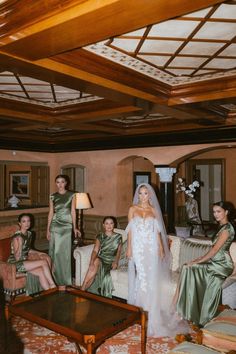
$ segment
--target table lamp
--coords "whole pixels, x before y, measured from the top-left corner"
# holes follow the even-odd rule
[[[78,227],[81,233],[81,239],[83,244],[84,231],[83,230],[83,210],[87,209],[92,208],[92,205],[89,198],[88,193],[76,193],[76,208],[78,211]]]

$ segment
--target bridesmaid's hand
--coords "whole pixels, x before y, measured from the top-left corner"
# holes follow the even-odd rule
[[[50,241],[51,235],[49,230],[47,233],[47,240]]]
[[[114,269],[112,270],[117,269],[118,265],[116,261],[115,260],[112,264],[112,269]]]
[[[130,248],[127,248],[126,254],[126,258],[131,259],[132,257],[132,252]]]
[[[74,234],[75,238],[79,237],[80,238],[81,237],[81,233],[79,229],[75,229],[74,232]]]

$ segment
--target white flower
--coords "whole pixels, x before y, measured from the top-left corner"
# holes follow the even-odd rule
[[[194,193],[196,192],[196,189],[200,187],[200,183],[197,181],[196,180],[191,183],[190,185],[186,187],[185,184],[185,182],[183,178],[178,178],[178,182],[176,186],[176,193],[181,192],[183,192],[188,196],[192,198],[194,197]]]

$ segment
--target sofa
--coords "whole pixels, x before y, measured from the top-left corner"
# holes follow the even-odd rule
[[[172,257],[171,268],[171,291],[174,294],[178,279],[180,270],[183,264],[191,260],[201,256],[206,253],[211,246],[211,241],[209,238],[197,236],[185,239],[174,235],[168,235],[169,239],[170,249]],[[128,262],[125,255],[127,244],[127,237],[124,230],[120,229],[114,229],[122,235],[123,241],[121,256],[117,270],[111,270],[111,274],[113,282],[114,288],[113,296],[123,299],[127,299],[128,295]],[[82,247],[78,247],[74,250],[75,266],[75,286],[81,286],[87,270],[88,269],[91,253],[94,245],[92,244]],[[232,275],[225,280],[222,287],[223,290],[222,295],[222,303],[228,305],[232,308],[236,308],[236,242],[233,242],[230,249],[230,253],[235,265],[235,267]]]

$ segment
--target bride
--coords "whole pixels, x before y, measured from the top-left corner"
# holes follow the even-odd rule
[[[151,186],[146,183],[142,183],[136,189],[133,201],[133,205],[130,207],[128,216],[129,222],[126,230],[128,233],[127,257],[129,258],[129,282],[128,303],[141,307],[148,312],[148,322],[147,335],[154,337],[173,335],[173,333],[168,327],[171,299],[171,295],[168,296],[167,290],[171,288],[170,273],[170,253],[168,245],[168,240],[161,211],[155,192]]]

